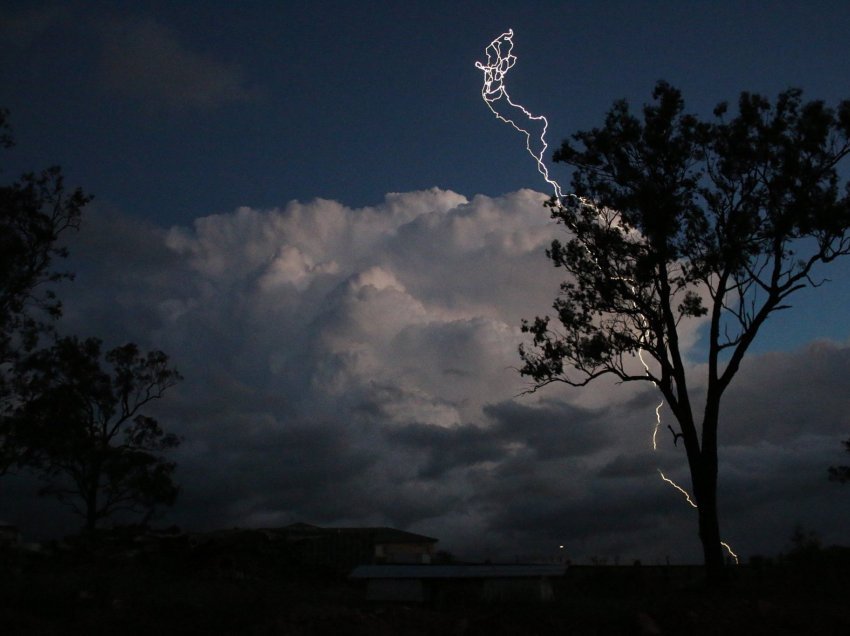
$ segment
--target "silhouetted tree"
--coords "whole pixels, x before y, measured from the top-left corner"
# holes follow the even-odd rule
[[[827,553],[824,549],[819,535],[815,532],[811,530],[807,530],[800,524],[796,525],[790,538],[790,547],[785,553],[780,555],[781,561],[792,566],[803,567],[810,567],[818,564]]]
[[[553,217],[570,231],[565,243],[555,239],[546,255],[570,273],[554,303],[557,327],[548,316],[523,323],[523,329],[533,335],[533,345],[521,348],[522,374],[534,380],[531,392],[556,381],[579,387],[607,374],[621,381],[646,381],[658,387],[679,425],[675,440],[681,438],[687,455],[708,577],[719,579],[724,561],[720,540],[717,497],[718,435],[721,401],[753,340],[772,312],[787,308],[790,295],[803,288],[820,284],[812,278],[815,266],[850,253],[850,187],[841,195],[836,166],[850,151],[850,100],[831,110],[820,101],[802,102],[800,90],[784,91],[773,104],[759,95],[742,93],[735,117],[726,120],[727,104],[718,105],[710,122],[686,113],[681,92],[661,81],[654,89],[652,103],[643,107],[642,117],[634,116],[625,101],[616,102],[601,127],[572,135],[577,146],[566,140],[553,157],[573,167],[572,195],[548,202]],[[707,321],[705,365],[688,367],[679,331],[684,320],[702,317]],[[701,415],[692,400],[695,385],[706,392]]]
[[[833,466],[828,469],[829,479],[833,481],[837,481],[843,483],[850,481],[850,466],[841,465],[843,466]],[[850,452],[850,439],[842,442],[847,452]]]
[[[60,338],[52,347],[36,351],[21,361],[14,386],[20,402],[9,420],[12,434],[26,446],[37,450],[38,470],[48,484],[41,493],[57,497],[85,519],[85,529],[92,530],[103,519],[120,510],[151,515],[156,506],[174,504],[178,489],[171,478],[176,464],[164,460],[159,454],[178,445],[180,441],[176,435],[165,433],[156,420],[142,413],[143,409],[181,379],[179,373],[169,366],[167,355],[160,351],[142,354],[134,343],[112,349],[102,356],[100,340],[93,338],[82,341],[72,337]]]
[[[7,434],[3,419],[16,402],[11,386],[17,360],[36,346],[40,336],[52,330],[53,320],[61,314],[61,305],[50,285],[72,275],[55,269],[54,259],[66,257],[67,251],[58,244],[61,233],[78,227],[81,211],[90,198],[79,189],[66,192],[61,171],[57,166],[37,174],[29,173],[9,185],[0,186],[0,475],[16,464],[26,463],[30,451]],[[14,144],[8,124],[8,111],[0,109],[0,147],[7,148]]]
[[[794,529],[790,541],[791,545],[790,554],[802,554],[816,552],[820,550],[822,546],[822,542],[816,532],[812,531],[806,531],[799,523]]]

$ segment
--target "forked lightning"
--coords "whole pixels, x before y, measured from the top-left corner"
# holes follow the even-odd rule
[[[513,52],[513,30],[509,29],[491,42],[484,50],[488,61],[475,63],[476,68],[483,72],[484,78],[481,92],[482,98],[493,114],[501,121],[510,125],[526,137],[526,150],[535,161],[539,172],[543,178],[553,189],[555,195],[559,200],[565,196],[561,187],[549,174],[544,158],[548,145],[545,138],[549,123],[545,116],[532,114],[528,109],[512,100],[507,90],[505,82],[507,74],[516,63],[517,59]],[[687,502],[694,508],[698,508],[689,493],[658,469],[661,479],[683,494]],[[542,123],[541,131],[532,143],[532,132],[522,123],[517,121],[520,114],[523,120]],[[660,410],[663,405],[663,400],[656,408],[656,421],[653,428],[652,439],[653,450],[657,450],[657,433],[661,424]],[[720,541],[722,545],[738,564],[738,557],[727,542]],[[642,356],[643,351],[638,351],[638,358],[648,373],[649,369]],[[495,107],[500,102],[504,102],[508,107],[502,112]],[[589,205],[596,209],[590,201],[582,200],[584,204]],[[596,210],[600,217],[605,218],[601,210]],[[533,150],[536,144],[540,150]]]

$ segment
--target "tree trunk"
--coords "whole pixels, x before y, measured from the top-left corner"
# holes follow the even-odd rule
[[[699,501],[699,534],[702,544],[707,578],[710,584],[720,583],[724,577],[724,556],[720,536],[716,501],[716,493],[712,493],[715,497],[710,498],[710,503],[704,498]]]
[[[698,506],[699,536],[703,547],[704,561],[708,583],[712,586],[721,583],[724,579],[724,568],[725,560],[720,536],[717,501],[717,452],[705,454],[700,458],[699,464],[693,472],[695,494]]]
[[[92,462],[92,476],[90,481],[84,489],[83,496],[86,508],[86,515],[85,530],[89,535],[95,531],[98,519],[98,496],[100,476],[100,463],[96,458]]]
[[[85,531],[90,534],[94,532],[98,520],[97,513],[97,490],[93,490],[86,494],[85,500],[86,510],[86,514]]]

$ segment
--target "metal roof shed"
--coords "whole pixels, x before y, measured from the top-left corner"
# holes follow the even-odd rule
[[[551,579],[564,576],[567,565],[507,564],[489,565],[365,565],[356,567],[350,575],[351,579],[367,581],[367,599],[374,601],[425,602],[429,601],[448,602],[455,600],[475,600],[489,602],[532,601],[540,602],[552,600],[553,595]]]

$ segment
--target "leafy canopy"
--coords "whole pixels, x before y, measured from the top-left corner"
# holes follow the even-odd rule
[[[91,198],[78,189],[68,192],[65,187],[61,170],[52,166],[39,174],[27,173],[8,185],[0,185],[0,473],[27,464],[32,450],[7,434],[9,428],[6,419],[20,401],[12,386],[21,358],[36,348],[44,337],[54,335],[54,320],[61,315],[62,307],[52,285],[73,275],[56,267],[56,260],[66,257],[67,251],[60,243],[61,234],[78,227],[82,210]],[[0,147],[7,148],[14,144],[8,123],[8,112],[0,108]]]
[[[572,195],[548,202],[553,217],[571,232],[567,241],[553,241],[548,257],[573,275],[563,283],[554,305],[559,327],[547,316],[522,325],[533,337],[532,347],[521,347],[522,373],[535,381],[534,389],[557,380],[578,386],[610,373],[622,380],[649,380],[657,383],[675,410],[684,398],[685,380],[677,329],[683,318],[709,316],[709,380],[720,393],[727,386],[757,332],[771,312],[787,307],[787,298],[802,287],[819,284],[812,276],[815,266],[850,252],[850,186],[841,191],[836,166],[850,151],[850,100],[831,110],[820,101],[803,102],[801,90],[786,90],[773,104],[759,95],[742,93],[736,116],[727,120],[727,104],[718,105],[710,122],[686,113],[680,91],[660,81],[639,119],[624,100],[616,103],[601,127],[576,134],[555,153],[555,160],[573,166]],[[658,364],[649,370],[628,361],[642,351]]]
[[[67,230],[78,228],[82,208],[92,199],[78,188],[69,192],[65,189],[62,171],[54,165],[38,174],[28,172],[11,184],[0,186],[0,363],[8,361],[17,350],[34,347],[37,336],[49,326],[44,319],[61,315],[61,305],[50,285],[73,275],[54,269],[54,259],[67,257],[67,250],[59,244],[60,235]],[[0,146],[8,147],[13,144],[8,124],[8,112],[0,108]]]
[[[47,484],[41,493],[57,497],[86,519],[87,529],[93,529],[98,522],[120,510],[150,514],[156,506],[174,504],[178,488],[171,477],[176,465],[161,458],[160,453],[179,446],[180,438],[162,429],[156,420],[142,411],[182,378],[170,365],[167,355],[160,351],[143,353],[132,343],[101,353],[102,342],[94,337],[82,341],[72,337],[59,338],[52,347],[34,352],[21,363],[16,385],[21,402],[10,421],[10,435],[32,450],[30,463],[36,465]]]

